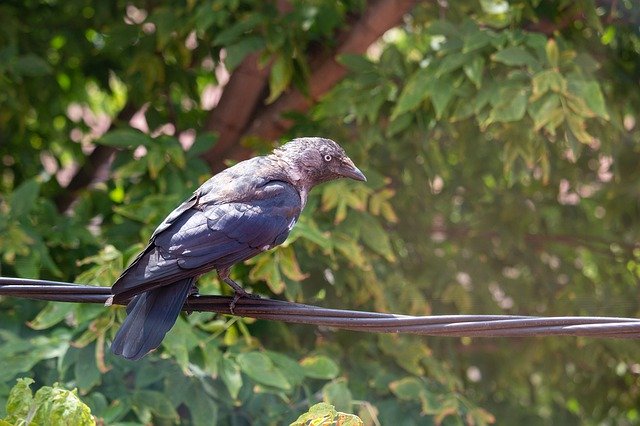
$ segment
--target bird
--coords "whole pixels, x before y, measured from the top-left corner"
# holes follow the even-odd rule
[[[154,231],[147,246],[122,273],[111,287],[111,296],[106,304],[127,304],[125,320],[117,332],[111,346],[114,354],[130,360],[138,360],[159,346],[165,335],[173,326],[189,295],[197,292],[196,281],[199,276],[215,269],[219,278],[233,289],[234,297],[230,307],[232,312],[236,302],[242,297],[253,297],[229,276],[232,266],[283,243],[296,223],[307,201],[309,191],[318,184],[341,178],[366,181],[366,177],[354,164],[339,144],[330,139],[318,137],[304,137],[294,139],[275,149],[269,154],[242,161],[216,174],[204,183],[185,201],[171,212]]]

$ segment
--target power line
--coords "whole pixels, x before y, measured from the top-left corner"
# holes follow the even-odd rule
[[[612,338],[640,338],[640,319],[615,317],[588,317],[584,316],[552,317],[503,315],[451,315],[413,316],[361,311],[333,309],[272,299],[242,298],[235,304],[234,315],[251,318],[330,327],[358,331],[385,333],[408,333],[435,336],[470,337],[519,337],[542,336],[582,336]],[[8,296],[60,302],[104,303],[111,294],[109,287],[88,286],[61,282],[0,277],[0,296]],[[233,297],[194,295],[189,298],[182,309],[189,312],[198,311],[231,314],[229,307]]]

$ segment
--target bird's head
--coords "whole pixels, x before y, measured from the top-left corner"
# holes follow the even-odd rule
[[[310,188],[321,183],[341,178],[349,178],[361,181],[366,181],[364,174],[358,169],[340,146],[332,140],[318,137],[307,137],[295,139],[275,150],[274,154],[293,168],[298,178]]]

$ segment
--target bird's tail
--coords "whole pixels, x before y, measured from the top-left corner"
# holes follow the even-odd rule
[[[130,301],[127,307],[128,315],[116,335],[111,347],[112,352],[125,358],[132,360],[140,359],[150,351],[158,347],[165,335],[173,326],[193,286],[194,278],[189,278],[157,288],[138,295]]]

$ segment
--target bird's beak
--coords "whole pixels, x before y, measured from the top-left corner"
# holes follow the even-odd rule
[[[339,173],[343,176],[356,180],[366,182],[367,180],[365,176],[354,164],[349,158],[346,158],[341,165]]]

